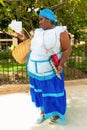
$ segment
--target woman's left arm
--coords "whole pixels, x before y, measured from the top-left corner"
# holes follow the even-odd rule
[[[60,39],[61,47],[63,52],[62,55],[59,65],[57,68],[59,73],[61,73],[62,69],[62,68],[64,64],[67,60],[68,59],[72,49],[71,46],[70,40],[71,41],[69,36],[67,32],[66,31],[62,33],[61,32]]]

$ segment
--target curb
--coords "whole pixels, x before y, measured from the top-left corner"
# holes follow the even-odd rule
[[[87,85],[87,79],[81,79],[77,80],[71,80],[65,81],[65,86],[72,86],[83,85]]]
[[[16,84],[10,85],[11,84],[7,85],[0,86],[0,95],[3,94],[17,93],[21,92],[19,93],[25,92],[29,92],[29,84],[27,85],[28,84],[24,85],[26,84],[20,85],[21,84],[17,85],[14,85]]]
[[[27,92],[28,94],[29,90],[29,84],[21,84],[23,85],[19,84],[18,85],[16,84],[11,84],[13,85],[9,84],[7,85],[1,85],[0,88],[0,95],[4,94],[17,93]],[[87,79],[81,79],[79,80],[71,80],[65,81],[65,85],[66,87],[69,86],[76,86],[87,85]]]

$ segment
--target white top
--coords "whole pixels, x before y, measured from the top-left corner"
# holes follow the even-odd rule
[[[55,53],[58,54],[58,59],[61,59],[61,49],[60,38],[60,34],[65,31],[66,31],[66,26],[56,26],[56,27],[52,29],[44,30],[41,28],[35,30],[35,33],[33,38],[31,42],[31,50],[30,57],[28,63],[28,71],[29,71],[37,75],[40,74],[47,73],[49,70],[49,72],[52,71],[52,68],[49,62],[49,57],[50,59],[51,55]]]

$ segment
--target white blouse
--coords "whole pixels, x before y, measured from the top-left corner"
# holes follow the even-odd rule
[[[46,73],[52,71],[52,68],[49,62],[49,58],[50,58],[52,54],[56,54],[58,55],[58,59],[61,59],[61,49],[60,38],[60,34],[65,31],[66,31],[66,26],[56,26],[56,27],[52,29],[44,30],[41,28],[35,30],[34,36],[31,42],[31,51],[28,63],[28,71],[32,72],[33,73],[38,75],[39,74]]]

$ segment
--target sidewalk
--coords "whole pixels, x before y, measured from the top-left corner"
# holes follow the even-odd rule
[[[87,80],[83,80],[79,81],[70,81],[66,82],[67,101],[68,108],[67,111],[67,124],[63,126],[61,125],[57,125],[55,124],[51,125],[47,122],[49,122],[49,120],[47,120],[41,124],[35,124],[35,121],[39,113],[39,111],[37,111],[31,102],[31,101],[29,93],[21,92],[20,94],[20,92],[8,94],[0,95],[0,130],[87,130],[87,115],[86,117],[87,109]]]

